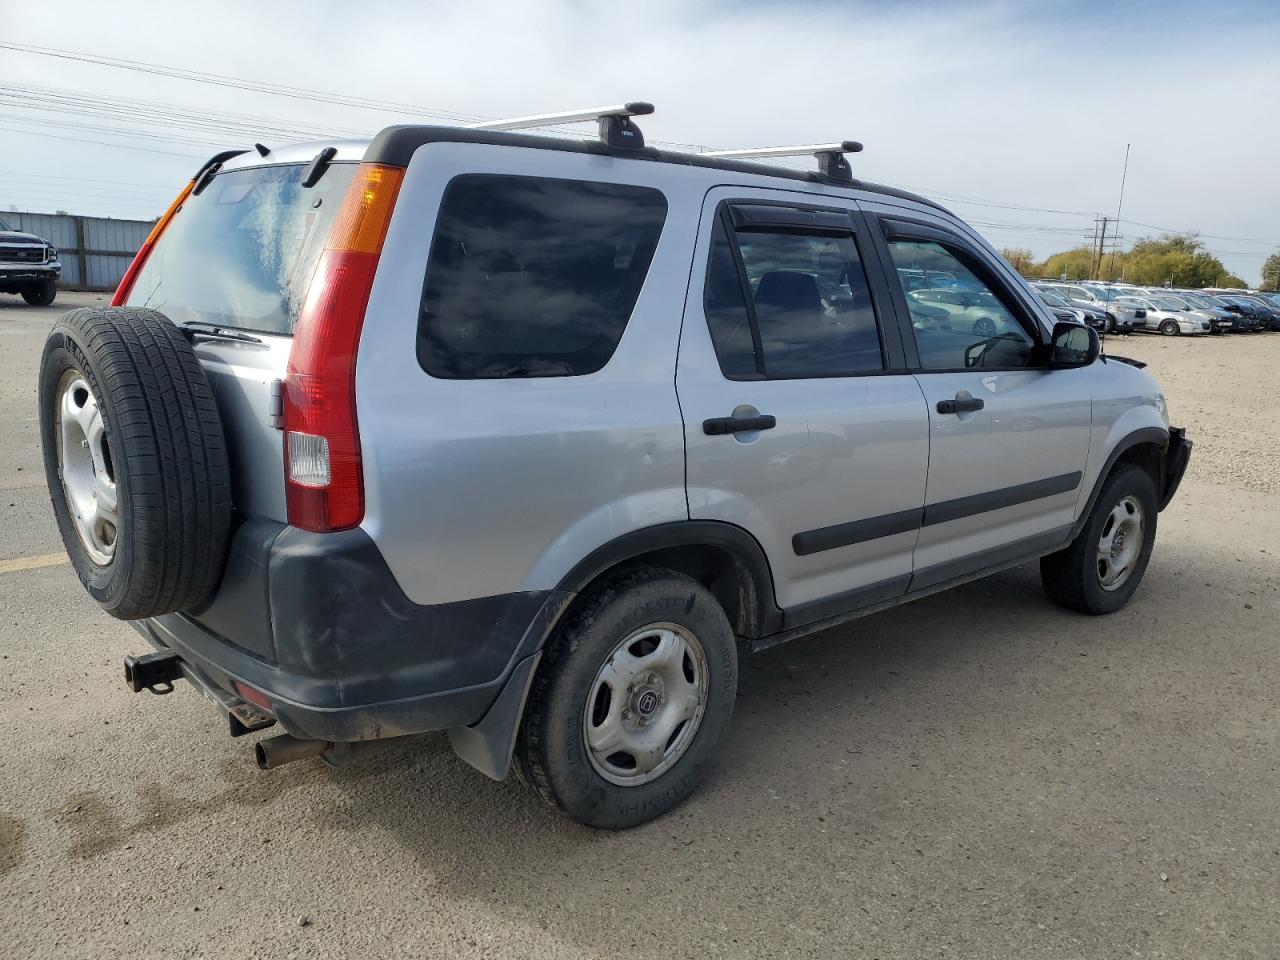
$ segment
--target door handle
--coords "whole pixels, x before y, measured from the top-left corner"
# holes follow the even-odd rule
[[[703,421],[703,430],[706,435],[721,435],[741,432],[756,431],[774,428],[776,424],[776,418],[772,415],[759,415],[751,417],[731,417],[711,418]]]
[[[939,414],[955,414],[980,411],[985,407],[984,399],[971,397],[937,401],[936,409]]]

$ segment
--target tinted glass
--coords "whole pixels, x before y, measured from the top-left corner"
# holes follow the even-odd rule
[[[904,290],[922,368],[938,370],[972,367],[1003,368],[1032,366],[1035,341],[1013,314],[992,291],[990,285],[966,265],[966,260],[934,241],[891,240],[889,246],[899,276],[908,273],[947,278],[963,295],[934,302],[922,301],[920,291]]]
[[[728,377],[760,372],[771,379],[845,375],[884,369],[878,328],[865,275],[852,237],[746,230],[735,233],[757,326],[762,356],[756,356],[741,278],[732,262],[728,238],[722,232],[714,243],[708,277],[706,311],[721,367]],[[728,270],[732,264],[734,272],[731,284]]]
[[[704,292],[704,309],[720,367],[727,378],[736,379],[763,373],[763,366],[758,363],[749,314],[730,238],[722,220],[718,220],[709,251],[708,271]]]
[[[556,179],[466,174],[451,181],[444,195],[431,250],[421,306],[417,350],[420,364],[431,375],[444,378],[485,378],[583,375],[602,369],[618,345],[647,274],[666,215],[666,200],[659,191],[644,187]]]
[[[291,333],[331,224],[355,172],[355,164],[333,164],[312,189],[300,186],[304,165],[283,165],[219,173],[199,195],[188,197],[150,254],[129,294],[128,305],[157,308],[178,324],[195,321],[283,334]]]

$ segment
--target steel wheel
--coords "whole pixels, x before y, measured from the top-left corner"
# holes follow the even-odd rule
[[[68,370],[61,379],[56,395],[55,417],[59,474],[76,531],[90,559],[99,566],[108,566],[114,559],[119,521],[117,495],[113,462],[99,405],[82,374],[75,370]]]
[[[1179,334],[1180,330],[1176,321],[1169,319],[1162,322],[1159,329],[1165,336],[1175,336]]]
[[[1108,591],[1117,590],[1127,581],[1141,552],[1145,533],[1145,517],[1142,506],[1135,496],[1125,496],[1113,508],[1103,526],[1097,549],[1097,567],[1100,587]]]
[[[655,623],[638,629],[619,642],[595,676],[583,715],[583,734],[592,768],[604,779],[619,786],[635,786],[656,779],[676,763],[695,737],[707,703],[708,669],[705,653],[697,638],[687,628],[671,623]]]

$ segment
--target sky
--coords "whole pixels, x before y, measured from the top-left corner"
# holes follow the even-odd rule
[[[1167,230],[1196,230],[1232,272],[1256,284],[1264,257],[1280,248],[1280,125],[1274,108],[1280,88],[1280,3],[1227,0],[1216,2],[897,2],[653,0],[647,3],[523,0],[308,2],[61,0],[55,4],[0,0],[0,208],[138,218],[157,217],[203,159],[222,148],[350,133],[372,134],[386,124],[516,116],[633,100],[653,101],[658,110],[641,125],[650,144],[713,149],[858,139],[866,150],[850,159],[859,178],[915,190],[940,201],[1000,246],[1028,247],[1039,258],[1092,238],[1096,216],[1116,217],[1126,145],[1131,152],[1121,213],[1120,244]],[[205,74],[200,81],[170,75],[175,71]],[[127,61],[133,70],[92,61]]]

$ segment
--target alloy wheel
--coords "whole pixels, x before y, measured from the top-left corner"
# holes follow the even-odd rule
[[[118,537],[119,513],[114,465],[100,407],[82,373],[71,369],[62,378],[56,396],[56,431],[59,474],[76,531],[90,559],[98,566],[107,566],[113,561]]]

